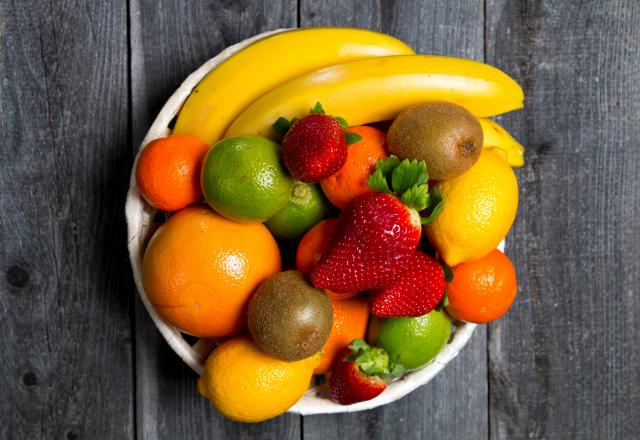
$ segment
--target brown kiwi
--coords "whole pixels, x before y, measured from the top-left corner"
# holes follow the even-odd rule
[[[329,336],[333,322],[332,306],[325,292],[310,285],[299,271],[291,270],[279,273],[263,282],[252,296],[248,306],[248,328],[255,342],[264,352],[278,358],[289,361],[304,359],[322,350]]]
[[[483,144],[483,136],[480,124],[476,117],[463,107],[452,103],[435,101],[421,104],[403,111],[394,121],[388,131],[388,146],[390,153],[395,155],[402,159],[425,161],[430,180],[446,180],[454,178],[464,173],[476,162],[481,152]]]

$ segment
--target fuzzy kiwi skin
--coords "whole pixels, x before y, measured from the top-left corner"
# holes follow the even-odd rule
[[[466,172],[477,160],[481,152],[483,144],[483,136],[481,127],[477,118],[466,109],[458,105],[446,102],[436,101],[421,104],[410,108],[402,112],[394,121],[388,131],[388,146],[390,153],[395,155],[402,159],[425,161],[430,180],[447,180],[452,179]]]
[[[322,350],[329,336],[333,322],[332,306],[325,292],[310,285],[299,271],[292,270],[279,273],[263,282],[252,296],[248,306],[248,328],[255,342],[263,351],[270,355],[286,361],[293,361],[307,358]]]

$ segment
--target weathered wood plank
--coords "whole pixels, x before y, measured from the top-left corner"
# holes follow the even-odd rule
[[[435,438],[440,439],[485,438],[488,434],[486,350],[486,331],[482,326],[459,357],[431,382],[403,399],[381,408],[361,413],[340,415],[312,416],[303,418],[303,437],[311,439],[346,439],[377,438],[381,439],[400,438],[406,439]],[[348,1],[338,2],[301,0],[301,26],[317,26],[338,25],[373,28],[397,36],[411,45],[419,52],[451,55],[483,60],[483,2],[478,0],[470,1],[436,1],[432,2],[406,1],[377,2],[373,1]]]
[[[128,120],[127,14],[125,1],[83,3],[64,1],[49,3],[33,1],[0,1],[0,272],[0,370],[0,439],[107,438],[130,439],[134,437],[133,404],[133,377],[130,316],[132,284],[125,247],[126,235],[122,213],[132,156],[127,144]]]
[[[526,168],[520,174],[521,189],[519,219],[506,246],[519,271],[520,297],[508,318],[492,324],[489,335],[491,439],[531,438],[630,439],[640,437],[640,344],[638,287],[640,263],[635,256],[640,245],[637,219],[640,214],[640,149],[640,129],[638,125],[640,81],[640,3],[631,1],[585,2],[568,1],[542,2],[491,0],[487,2],[487,60],[514,75],[525,88],[527,109],[504,118],[505,124],[528,147]]]
[[[267,30],[296,26],[297,8],[294,0],[273,2],[245,1],[240,2],[214,1],[175,2],[168,1],[132,0],[130,13],[132,42],[132,113],[134,146],[138,144],[163,104],[187,75],[228,45]],[[300,437],[300,416],[288,415],[262,424],[248,425],[231,422],[219,415],[208,402],[198,395],[196,389],[197,376],[181,362],[160,336],[141,303],[136,301],[137,434],[139,439],[257,438],[274,439],[291,439]]]

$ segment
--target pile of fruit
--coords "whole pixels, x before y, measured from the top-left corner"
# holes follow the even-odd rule
[[[327,397],[345,405],[374,398],[405,371],[418,369],[430,362],[447,343],[455,320],[483,324],[504,315],[514,300],[517,289],[515,270],[509,258],[497,249],[515,219],[518,200],[517,182],[512,167],[523,166],[523,148],[502,127],[488,118],[523,106],[523,90],[503,72],[482,63],[449,57],[416,55],[406,44],[384,34],[358,29],[324,28],[286,31],[258,40],[225,60],[205,77],[186,100],[169,137],[154,140],[140,152],[135,171],[138,188],[150,205],[169,214],[147,245],[143,262],[143,282],[146,295],[162,318],[182,332],[220,342],[207,361],[197,389],[225,416],[243,422],[258,422],[282,414],[303,396],[314,375],[326,376]]]

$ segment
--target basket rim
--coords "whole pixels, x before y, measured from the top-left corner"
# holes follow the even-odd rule
[[[180,332],[161,318],[147,297],[142,282],[142,260],[145,240],[149,232],[149,228],[156,211],[144,199],[138,189],[135,177],[135,170],[140,153],[150,141],[170,134],[168,124],[177,114],[195,86],[214,68],[223,61],[243,48],[264,37],[292,29],[284,28],[259,34],[228,47],[209,60],[188,76],[165,103],[140,144],[133,162],[125,207],[128,239],[128,251],[134,279],[139,296],[158,330],[172,349],[188,366],[201,376],[206,358],[216,343],[207,339],[201,339],[193,346],[189,345]],[[352,412],[374,408],[397,400],[419,387],[426,384],[457,356],[460,350],[468,343],[477,325],[469,323],[456,323],[453,335],[448,343],[430,363],[417,370],[410,371],[389,385],[384,393],[371,400],[350,405],[340,405],[327,398],[319,397],[319,388],[311,387],[305,394],[288,412],[304,415]],[[498,248],[504,251],[504,240]]]

